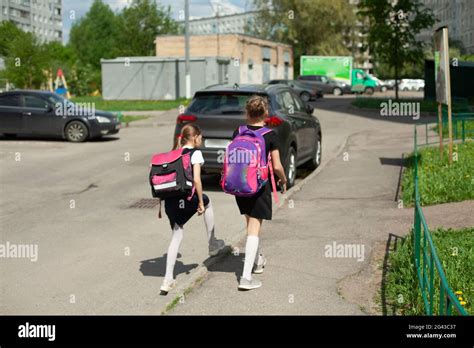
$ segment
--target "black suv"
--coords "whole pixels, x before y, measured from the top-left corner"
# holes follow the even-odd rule
[[[27,91],[19,90],[8,92],[0,93],[0,133],[10,137],[19,134],[58,137],[62,137],[72,142],[82,142],[92,138],[118,133],[120,128],[120,122],[113,113],[96,110],[94,105],[76,104],[56,94],[46,91]]]
[[[234,130],[245,123],[245,103],[251,95],[259,95],[267,97],[269,101],[270,111],[266,124],[278,134],[281,146],[280,151],[282,162],[285,167],[289,186],[294,184],[296,176],[296,168],[304,164],[313,170],[319,166],[321,159],[321,143],[322,135],[319,121],[313,114],[313,106],[304,103],[292,89],[283,84],[270,85],[214,85],[197,92],[185,112],[177,117],[177,123],[174,136],[178,136],[183,125],[191,122],[197,124],[203,132],[203,144],[201,149],[205,160],[203,171],[207,173],[221,173],[225,147],[230,143]]]

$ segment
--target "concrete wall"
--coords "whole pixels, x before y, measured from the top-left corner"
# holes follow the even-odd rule
[[[260,39],[250,36],[234,34],[226,34],[224,35],[199,35],[191,36],[190,43],[190,53],[191,57],[208,57],[223,56],[230,57],[240,65],[240,74],[239,79],[240,83],[262,83],[269,79],[293,79],[293,52],[291,46]],[[184,36],[160,36],[155,39],[156,49],[156,55],[159,57],[180,57],[184,56]],[[287,66],[288,73],[285,75],[285,61]],[[264,51],[267,52],[264,56]]]
[[[108,100],[172,100],[185,97],[185,59],[170,58],[166,59],[153,57],[132,57],[130,58],[119,58],[101,61],[102,65],[102,79],[103,99]],[[192,58],[190,62],[191,88],[191,94],[207,86],[219,83],[239,83],[239,67],[235,67],[229,58],[201,58]],[[222,64],[227,66],[227,81],[224,74],[219,75],[219,70]]]

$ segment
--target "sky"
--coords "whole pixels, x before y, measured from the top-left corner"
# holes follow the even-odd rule
[[[218,7],[221,14],[228,14],[241,12],[251,8],[252,0],[189,0],[190,6],[190,17],[195,18],[212,16]],[[63,6],[63,43],[68,42],[69,38],[70,29],[74,21],[78,20],[88,12],[93,0],[62,0]],[[160,5],[171,7],[171,13],[173,18],[178,19],[179,12],[184,9],[184,0],[155,0]],[[102,0],[106,3],[115,11],[119,11],[132,1],[130,0]],[[76,17],[73,19],[70,17]]]

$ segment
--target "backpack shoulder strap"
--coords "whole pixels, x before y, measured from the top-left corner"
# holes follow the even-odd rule
[[[278,206],[279,202],[279,199],[278,194],[276,188],[275,176],[274,173],[272,160],[271,153],[269,153],[268,156],[268,161],[267,161],[269,169],[270,169],[270,178],[272,187],[272,191],[274,198],[275,201]]]
[[[248,128],[247,126],[239,126],[239,130],[238,128],[239,134],[241,134],[245,131],[249,129]]]
[[[269,133],[273,130],[266,127],[263,127],[255,131],[256,132],[259,134],[263,136],[264,135]]]

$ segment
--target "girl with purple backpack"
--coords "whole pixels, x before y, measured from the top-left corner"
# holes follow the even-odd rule
[[[174,268],[176,261],[179,247],[183,238],[183,229],[184,225],[196,212],[200,215],[204,215],[204,220],[207,232],[210,256],[216,256],[225,246],[224,241],[215,238],[214,232],[215,228],[213,207],[209,198],[203,191],[201,179],[201,167],[204,162],[202,152],[198,149],[201,145],[202,141],[202,136],[200,128],[196,125],[192,124],[188,124],[183,127],[175,145],[174,149],[183,149],[183,154],[190,153],[190,159],[192,167],[193,184],[195,189],[190,197],[171,197],[165,199],[165,212],[168,217],[172,231],[172,238],[167,252],[166,271],[165,277],[161,288],[162,294],[166,294],[177,285],[174,279]]]
[[[268,116],[268,102],[266,98],[261,96],[251,96],[246,104],[246,108],[247,125],[235,130],[233,135],[233,139],[239,136],[243,136],[249,133],[248,130],[263,136],[265,147],[263,156],[269,161],[265,163],[270,174],[270,180],[266,176],[266,182],[262,188],[255,194],[247,196],[243,196],[236,194],[236,201],[241,214],[246,216],[247,238],[245,250],[245,258],[243,271],[238,288],[240,290],[249,290],[261,287],[262,283],[258,280],[252,277],[251,273],[262,274],[266,263],[266,259],[259,251],[259,234],[263,220],[272,220],[272,200],[271,196],[273,176],[273,172],[279,177],[278,183],[285,194],[287,181],[283,166],[280,160],[279,143],[277,135],[274,131],[265,127],[265,120]]]

